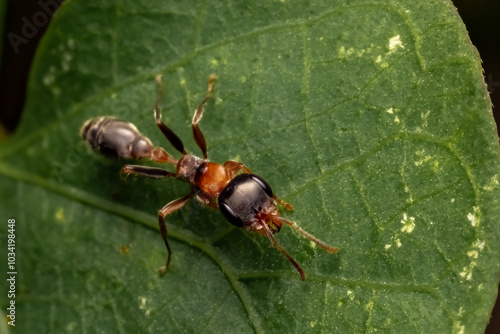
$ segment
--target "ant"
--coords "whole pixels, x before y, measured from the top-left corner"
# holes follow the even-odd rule
[[[234,161],[226,161],[223,165],[208,161],[207,156],[207,144],[198,124],[202,117],[204,104],[212,97],[215,75],[209,76],[207,95],[195,110],[191,125],[194,139],[203,154],[203,158],[187,153],[181,139],[167,126],[163,123],[159,103],[163,95],[163,85],[159,74],[155,79],[158,87],[158,97],[154,107],[154,117],[157,126],[174,148],[183,155],[178,161],[160,147],[154,147],[149,139],[141,134],[133,124],[108,116],[90,119],[82,126],[81,136],[96,151],[110,158],[137,159],[147,158],[153,161],[177,165],[175,173],[158,168],[138,165],[125,165],[121,171],[127,175],[131,174],[154,178],[175,178],[191,184],[191,191],[185,197],[171,201],[158,211],[158,218],[161,234],[168,252],[166,264],[159,269],[159,274],[163,275],[169,267],[172,252],[167,239],[167,231],[164,218],[183,207],[193,196],[204,206],[220,210],[224,216],[231,224],[267,237],[273,246],[289,260],[300,274],[301,280],[305,281],[305,273],[298,263],[278,244],[273,235],[280,231],[283,223],[293,228],[301,234],[330,253],[336,253],[338,249],[330,246],[307,232],[294,223],[280,216],[277,209],[276,202],[287,210],[293,210],[292,206],[276,196],[268,183],[241,163]]]

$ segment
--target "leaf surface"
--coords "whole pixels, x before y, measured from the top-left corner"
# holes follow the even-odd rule
[[[17,315],[19,332],[220,333],[370,333],[483,333],[495,298],[499,267],[499,148],[489,100],[482,76],[479,57],[450,1],[220,1],[71,1],[63,3],[40,45],[31,75],[27,104],[21,126],[15,136],[0,146],[1,219],[16,218]],[[208,75],[217,74],[214,98],[208,103],[200,126],[208,140],[210,160],[221,163],[232,158],[242,162],[269,182],[276,194],[295,206],[294,212],[282,214],[340,251],[336,256],[325,253],[286,227],[275,237],[303,267],[308,278],[303,283],[287,259],[274,250],[267,239],[233,227],[218,213],[191,203],[167,220],[173,260],[169,273],[162,279],[155,272],[165,261],[166,251],[157,228],[156,213],[164,204],[189,192],[189,186],[176,180],[123,179],[118,172],[124,162],[107,160],[88,151],[77,134],[85,119],[109,114],[132,122],[156,144],[175,152],[154,125],[152,109],[157,94],[153,77],[161,73],[166,87],[162,118],[195,154],[200,154],[191,137],[191,114],[206,94]]]

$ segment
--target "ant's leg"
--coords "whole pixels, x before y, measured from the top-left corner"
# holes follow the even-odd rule
[[[177,164],[178,160],[175,159],[162,148],[160,147],[154,147],[151,151],[150,159],[157,162],[166,163]]]
[[[252,174],[253,174],[251,170],[250,170],[245,166],[241,163],[233,161],[225,161],[224,166],[228,172],[231,178],[232,179],[239,171],[243,171],[243,173]],[[273,199],[281,205],[281,206],[290,211],[293,210],[293,206],[290,204],[279,198],[274,194],[273,195]]]
[[[218,210],[219,208],[217,201],[214,201],[213,198],[208,197],[208,196],[201,192],[197,194],[196,197],[199,203],[205,206]]]
[[[243,173],[249,174],[253,174],[251,170],[250,170],[245,166],[241,163],[234,161],[227,161],[223,164],[232,179],[239,171],[243,171]]]
[[[301,280],[304,281],[305,279],[305,274],[304,272],[298,263],[292,258],[290,254],[283,249],[277,242],[273,236],[273,234],[269,227],[266,223],[262,222],[260,222],[261,226],[264,228],[265,232],[266,235],[274,247],[279,251],[285,256],[288,258],[288,259],[294,266],[299,273],[301,277]]]
[[[161,111],[159,107],[159,102],[163,96],[163,92],[164,88],[161,79],[161,75],[157,75],[156,80],[158,87],[158,98],[154,106],[154,115],[156,124],[161,131],[164,135],[174,147],[177,150],[183,154],[186,154],[182,140],[168,127],[162,122],[161,117]]]
[[[293,210],[293,206],[290,204],[279,198],[274,194],[273,195],[273,199],[284,208],[289,211],[291,211]]]
[[[338,252],[338,248],[330,246],[325,243],[301,228],[295,223],[284,218],[279,216],[276,216],[272,219],[276,219],[288,225],[293,228],[301,234],[308,239],[312,241],[327,251],[331,253],[336,253]]]
[[[198,145],[202,152],[205,159],[207,159],[207,147],[205,139],[197,123],[201,120],[203,113],[203,105],[212,97],[213,87],[213,83],[216,79],[215,75],[209,75],[209,81],[208,88],[206,97],[201,103],[196,110],[192,120],[192,126],[193,136],[197,145]]]
[[[127,175],[131,174],[145,176],[145,177],[154,178],[176,177],[176,174],[159,168],[145,166],[137,165],[126,165],[122,168],[122,172]]]
[[[158,212],[159,225],[162,236],[168,252],[166,264],[164,266],[160,267],[158,271],[161,277],[169,267],[172,252],[167,240],[167,231],[164,219],[166,216],[178,210],[183,207],[194,194],[192,191],[187,196],[170,202],[166,205],[160,210]]]

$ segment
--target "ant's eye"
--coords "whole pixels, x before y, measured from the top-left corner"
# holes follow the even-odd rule
[[[269,197],[273,197],[273,192],[270,186],[265,180],[258,176],[254,174],[249,174],[252,179],[262,188]]]
[[[232,224],[237,227],[242,227],[244,226],[243,222],[230,207],[230,206],[223,201],[219,203],[219,206],[220,210],[226,219]]]

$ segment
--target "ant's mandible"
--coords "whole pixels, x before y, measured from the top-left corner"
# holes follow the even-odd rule
[[[166,264],[158,270],[162,276],[170,265],[172,251],[167,240],[167,231],[164,218],[183,207],[193,196],[204,206],[219,209],[227,220],[234,225],[267,237],[275,248],[288,258],[299,273],[303,281],[306,275],[300,266],[276,241],[273,234],[279,232],[283,223],[292,227],[301,234],[329,252],[334,253],[338,251],[307,232],[294,223],[280,216],[275,202],[288,210],[293,210],[292,206],[276,196],[267,182],[253,173],[241,163],[227,160],[223,165],[211,162],[207,158],[207,147],[205,139],[198,125],[203,115],[203,106],[212,95],[215,76],[210,75],[206,99],[201,102],[195,111],[192,121],[192,129],[195,142],[202,152],[203,158],[187,153],[181,140],[173,131],[162,122],[159,102],[163,95],[163,87],[160,74],[156,77],[159,93],[154,107],[154,118],[158,127],[174,148],[183,155],[178,161],[160,147],[154,147],[149,139],[141,134],[133,124],[108,116],[90,119],[82,126],[81,136],[97,152],[111,158],[136,159],[146,158],[158,162],[176,164],[176,173],[158,168],[138,165],[125,165],[122,170],[127,175],[131,174],[154,178],[177,178],[192,185],[190,193],[165,205],[158,213],[160,230],[168,252]]]

